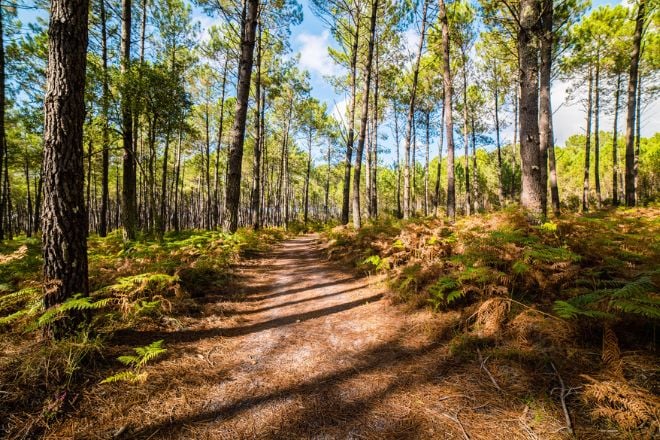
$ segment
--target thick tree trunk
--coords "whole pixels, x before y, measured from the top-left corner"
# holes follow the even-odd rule
[[[45,118],[44,133],[44,179],[45,183],[42,234],[44,264],[44,302],[46,307],[57,305],[76,294],[88,295],[87,220],[83,190],[84,186],[83,147],[83,126],[85,114],[84,98],[88,28],[88,0],[53,0],[51,4],[51,15],[48,36],[48,66],[44,107]],[[54,322],[48,331],[57,339],[75,330],[76,319]]]
[[[325,194],[324,195],[324,217],[326,222],[328,222],[330,217],[329,204],[330,181],[331,173],[332,144],[328,142],[327,159],[327,169],[325,186],[324,190]]]
[[[133,148],[133,121],[131,105],[131,98],[128,91],[128,75],[130,67],[131,37],[131,14],[132,0],[122,0],[122,13],[121,56],[121,71],[124,81],[121,99],[122,127],[124,156],[123,160],[122,209],[122,220],[125,239],[132,240],[136,238],[137,230],[137,216],[136,171],[135,152]]]
[[[238,227],[238,215],[241,187],[241,176],[246,119],[247,115],[256,32],[257,18],[259,6],[259,0],[246,0],[246,9],[245,19],[242,23],[241,38],[241,46],[238,70],[237,99],[236,100],[235,115],[228,155],[228,177],[225,209],[226,213],[224,220],[226,229],[231,232],[235,232]]]
[[[411,163],[410,159],[411,141],[414,119],[417,86],[419,73],[419,69],[423,48],[426,30],[428,6],[429,0],[424,1],[422,20],[421,24],[420,35],[415,63],[413,69],[413,80],[410,97],[407,120],[407,125],[404,149],[405,160],[404,171],[404,201],[403,206],[404,214],[404,218],[407,219],[411,217],[411,190],[410,173]],[[412,166],[414,170],[415,165],[415,161],[413,159]]]
[[[626,126],[625,187],[625,197],[626,205],[630,207],[636,205],[635,170],[634,131],[635,121],[636,99],[640,51],[641,41],[645,15],[646,0],[640,0],[637,12],[635,31],[633,37],[633,46],[629,73],[627,112]]]
[[[617,79],[614,98],[614,115],[613,126],[612,149],[612,200],[613,206],[619,206],[618,181],[619,166],[618,155],[618,123],[619,103],[621,79],[621,73],[617,74]]]
[[[451,98],[453,94],[452,80],[450,66],[450,35],[446,8],[444,0],[439,0],[439,14],[438,19],[441,23],[442,42],[443,84],[443,107],[445,130],[447,141],[447,210],[446,215],[451,222],[455,221],[455,199],[454,154],[453,119]]]
[[[394,130],[396,149],[396,175],[397,179],[396,188],[396,217],[401,218],[402,217],[401,194],[401,177],[400,150],[399,128],[398,123],[398,110],[395,104],[394,107]]]
[[[365,70],[366,76],[363,94],[363,104],[358,141],[355,160],[353,182],[353,226],[357,229],[361,228],[360,194],[360,178],[362,159],[365,143],[368,119],[369,99],[371,83],[375,33],[377,18],[378,4],[378,0],[372,0],[371,9],[370,25],[367,60]]]
[[[477,159],[476,146],[475,116],[474,114],[473,114],[471,118],[472,149],[472,178],[473,182],[472,187],[473,213],[478,213],[480,206],[479,200],[478,181]]]
[[[531,222],[536,223],[542,221],[546,214],[546,207],[543,203],[543,190],[541,170],[538,112],[539,101],[538,82],[538,51],[533,40],[538,26],[539,8],[538,0],[520,0],[520,25],[517,38],[520,67],[520,151],[522,167],[522,185],[521,204],[527,210]]]
[[[589,194],[590,190],[589,186],[590,164],[591,129],[592,119],[592,112],[593,80],[591,67],[589,67],[588,86],[587,109],[586,129],[585,150],[584,175],[583,182],[582,210],[586,213],[589,209]]]

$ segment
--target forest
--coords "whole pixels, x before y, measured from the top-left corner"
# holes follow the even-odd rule
[[[660,2],[651,0],[0,0],[0,438],[49,438],[370,438],[554,439],[653,438],[660,435],[660,366],[656,333],[660,307]]]

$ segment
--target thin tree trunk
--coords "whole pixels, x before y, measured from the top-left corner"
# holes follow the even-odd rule
[[[373,164],[371,172],[371,199],[370,203],[371,207],[371,213],[373,218],[378,218],[378,185],[377,181],[378,165],[378,138],[379,116],[379,108],[378,104],[379,98],[379,49],[378,40],[376,40],[376,59],[375,83],[374,98],[374,110],[372,118],[373,122],[373,137],[372,154]]]
[[[7,153],[5,150],[6,144],[5,121],[5,60],[4,37],[4,11],[2,7],[0,7],[0,240],[4,240],[4,225],[5,203],[5,191],[3,183],[3,176],[4,158]]]
[[[396,193],[396,202],[397,206],[396,215],[397,219],[402,217],[401,196],[401,175],[400,152],[399,132],[398,125],[398,109],[394,105],[394,119],[395,125],[394,129],[396,148],[396,172],[397,176]]]
[[[539,149],[541,192],[541,203],[544,208],[544,213],[547,209],[548,163],[548,155],[551,153],[554,159],[554,151],[550,152],[554,147],[554,142],[552,128],[551,80],[552,66],[553,36],[553,27],[554,7],[553,0],[543,0],[542,5],[540,40],[540,72],[539,76],[540,88],[539,141]],[[553,167],[555,175],[552,191],[556,191],[556,169],[553,162]],[[559,208],[553,198],[553,210],[557,215]]]
[[[304,195],[304,223],[306,226],[308,221],[309,201],[309,191],[312,160],[312,143],[313,137],[312,128],[310,127],[308,135],[308,156],[307,160],[306,173]]]
[[[443,84],[443,110],[446,136],[447,140],[447,207],[446,216],[451,222],[455,221],[455,185],[454,152],[453,121],[451,97],[453,96],[453,90],[450,66],[450,34],[446,8],[444,0],[439,0],[439,14],[438,19],[441,24],[442,42]]]
[[[372,0],[371,8],[370,27],[368,46],[367,62],[365,69],[366,76],[363,94],[363,104],[358,142],[356,153],[353,180],[353,226],[357,229],[361,228],[360,194],[360,178],[362,159],[365,143],[368,118],[369,100],[372,72],[372,68],[374,45],[378,6],[378,0]]]
[[[619,206],[618,181],[619,166],[618,159],[618,123],[619,103],[621,79],[621,74],[619,73],[617,77],[615,92],[613,131],[612,144],[612,159],[613,163],[612,174],[612,202],[614,206]]]
[[[499,89],[497,83],[499,76],[497,61],[495,61],[494,72],[495,85],[494,94],[494,100],[495,108],[494,106],[496,144],[498,171],[498,197],[499,207],[502,208],[505,202],[504,195],[503,170],[501,148],[500,131],[499,108]]]
[[[29,160],[26,149],[24,152],[24,170],[26,183],[27,199],[27,222],[26,233],[27,237],[31,237],[32,233],[32,202],[30,182],[29,164]]]
[[[635,119],[636,99],[641,41],[645,15],[646,0],[640,0],[637,11],[635,31],[633,38],[633,46],[629,73],[627,113],[626,144],[626,148],[625,193],[626,205],[630,207],[636,205],[635,168],[634,133]]]
[[[429,167],[430,133],[430,111],[426,111],[425,129],[426,127],[425,150],[425,155],[424,178],[424,215],[428,217],[429,209]]]
[[[600,109],[599,88],[600,66],[600,54],[597,55],[595,70],[594,97],[594,163],[595,187],[597,198],[597,208],[600,209],[602,205],[601,189],[600,184],[600,156],[599,129],[599,117]]]
[[[350,66],[351,72],[351,105],[349,113],[347,143],[345,159],[345,163],[343,187],[342,200],[341,224],[348,224],[349,218],[350,182],[351,163],[353,154],[355,122],[355,112],[357,97],[357,62],[359,38],[359,19],[360,15],[358,10],[355,26],[355,31],[353,44],[351,54],[351,62]]]
[[[220,156],[222,143],[224,120],[224,111],[227,75],[228,59],[228,52],[225,56],[223,71],[223,75],[221,91],[220,110],[220,114],[218,126],[218,132],[216,148],[215,171],[214,194],[214,227],[218,227],[220,223],[220,197],[219,186],[220,178],[219,174],[220,162]]]
[[[437,174],[434,191],[434,216],[437,217],[440,204],[440,188],[441,174],[442,152],[444,140],[444,124],[443,126],[445,107],[444,109],[444,102],[441,112],[441,117],[439,129],[438,154],[437,170]]]
[[[469,122],[468,117],[467,88],[467,57],[463,47],[461,47],[461,55],[463,64],[462,68],[463,82],[463,130],[464,152],[465,194],[465,203],[464,205],[465,215],[470,216],[471,214],[471,196],[470,181],[469,158],[469,131],[468,126]]]
[[[44,110],[45,115],[44,136],[44,179],[45,183],[43,225],[44,289],[44,302],[46,307],[57,305],[76,294],[88,295],[87,228],[87,217],[84,198],[83,129],[85,113],[84,98],[88,33],[88,0],[52,0],[51,5],[51,15],[48,36],[48,64]],[[77,319],[55,321],[47,331],[57,339],[74,330]]]
[[[411,217],[411,206],[410,161],[411,135],[412,137],[413,124],[419,69],[424,42],[426,29],[428,6],[429,0],[424,0],[423,11],[417,54],[413,70],[413,81],[410,95],[410,99],[408,111],[404,153],[405,157],[404,178],[404,218],[407,219]],[[413,159],[412,165],[414,169],[415,164]]]
[[[583,186],[582,209],[586,213],[589,209],[589,186],[590,164],[590,154],[591,134],[592,112],[593,81],[591,65],[589,68],[588,86],[586,132],[585,149],[585,158]]]
[[[102,171],[101,180],[102,185],[99,236],[106,237],[108,230],[108,215],[109,193],[109,145],[110,141],[109,136],[109,92],[108,69],[107,37],[105,0],[100,0],[101,40],[102,48],[102,82],[103,80],[101,104],[102,108]]]
[[[257,67],[255,85],[255,100],[256,104],[255,123],[255,141],[253,161],[253,184],[251,194],[251,207],[252,225],[254,230],[258,230],[261,226],[260,198],[261,180],[261,159],[262,153],[261,112],[266,111],[261,108],[262,101],[261,94],[263,93],[261,89],[261,73],[262,51],[262,26],[260,22],[258,24],[259,28],[258,35],[256,67]]]
[[[640,158],[641,128],[641,109],[642,81],[641,69],[638,72],[638,83],[636,95],[636,104],[635,133],[636,131],[635,140],[635,149],[634,172],[635,203],[638,204],[640,196],[640,190],[638,186],[639,162]]]
[[[246,10],[245,19],[242,23],[241,38],[241,47],[238,71],[237,95],[234,121],[228,159],[228,179],[226,201],[225,227],[230,232],[235,232],[238,227],[238,215],[241,185],[241,175],[246,121],[250,88],[256,32],[257,18],[260,0],[246,0],[245,6]]]

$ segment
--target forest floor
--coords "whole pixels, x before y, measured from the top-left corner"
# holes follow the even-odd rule
[[[163,339],[168,353],[148,366],[149,378],[144,384],[93,385],[81,395],[74,410],[47,430],[46,438],[184,438],[205,439],[275,438],[356,439],[432,438],[501,439],[566,438],[564,417],[558,397],[543,387],[555,381],[552,373],[497,367],[476,359],[475,347],[461,348],[450,342],[460,321],[457,313],[436,314],[426,309],[413,312],[387,303],[385,283],[380,276],[355,277],[353,272],[327,260],[319,235],[307,235],[287,240],[266,253],[240,262],[236,280],[237,296],[210,292],[198,300],[202,310],[195,316],[180,317],[175,331],[141,329],[118,332],[113,342],[122,353],[139,343]],[[575,420],[578,431],[584,427],[582,438],[604,438],[608,433],[595,431],[588,420]]]

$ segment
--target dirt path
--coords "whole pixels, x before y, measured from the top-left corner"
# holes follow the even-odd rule
[[[240,277],[246,287],[242,301],[227,302],[218,297],[208,297],[201,316],[181,322],[184,327],[174,331],[141,335],[149,339],[165,338],[168,356],[150,368],[148,385],[120,385],[84,396],[77,413],[52,432],[52,437],[101,438],[188,438],[192,439],[303,438],[325,439],[456,438],[530,438],[527,424],[520,416],[525,406],[498,398],[486,376],[479,373],[478,364],[465,368],[465,359],[450,353],[447,345],[451,324],[429,319],[429,313],[405,314],[383,299],[384,288],[377,278],[355,278],[326,260],[315,235],[288,240],[267,256],[243,268]],[[560,428],[561,424],[545,423],[544,430]]]

